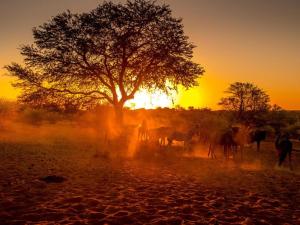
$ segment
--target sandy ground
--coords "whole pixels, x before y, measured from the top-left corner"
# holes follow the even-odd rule
[[[194,156],[182,157],[170,151],[178,151],[179,147],[171,150],[161,149],[154,153],[149,150],[142,151],[137,158],[111,157],[101,156],[95,157],[95,146],[88,143],[72,144],[62,139],[39,143],[31,141],[5,139],[0,142],[0,224],[250,224],[300,224],[300,195],[299,154],[294,154],[295,172],[289,172],[287,168],[275,169],[276,156],[270,143],[263,143],[262,151],[259,155],[252,149],[247,149],[243,161],[237,160],[225,161],[221,158],[214,160],[203,157],[207,152],[199,151]],[[49,184],[38,179],[48,175],[56,175],[66,177],[66,182]]]

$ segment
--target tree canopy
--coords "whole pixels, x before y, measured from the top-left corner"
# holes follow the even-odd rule
[[[165,92],[176,89],[179,84],[187,88],[197,85],[197,80],[204,72],[203,68],[192,60],[194,46],[185,35],[181,19],[173,18],[169,5],[159,5],[155,1],[139,0],[129,0],[124,4],[109,2],[105,2],[93,10],[87,13],[78,14],[67,11],[56,16],[46,23],[33,29],[34,44],[22,46],[20,50],[25,62],[23,66],[14,62],[6,67],[11,74],[19,79],[14,85],[24,90],[19,100],[33,104],[42,104],[46,102],[55,102],[61,104],[69,103],[76,104],[83,108],[106,102],[121,110],[126,101],[133,98],[136,92],[140,89],[154,90],[159,89]]]
[[[219,103],[223,108],[237,112],[239,117],[243,117],[246,112],[263,112],[269,110],[270,106],[270,99],[266,92],[255,85],[251,83],[234,82],[236,83],[231,84],[225,92],[229,96],[223,97]]]

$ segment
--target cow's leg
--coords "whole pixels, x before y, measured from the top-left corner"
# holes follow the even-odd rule
[[[260,149],[260,143],[261,142],[257,141],[256,142],[257,149],[255,150],[259,151]]]
[[[209,146],[208,157],[210,157],[210,154],[212,158],[212,152],[211,154],[212,150],[212,145],[210,144]]]
[[[189,151],[190,149],[190,144],[188,140],[184,140],[183,142],[184,150],[185,150]]]
[[[161,137],[161,145],[164,146],[165,144],[165,137]]]
[[[168,146],[171,146],[172,145],[172,141],[174,141],[170,138],[167,138],[168,142]]]
[[[243,151],[244,149],[242,145],[240,148],[241,156],[241,160],[243,160]]]
[[[288,155],[289,153],[289,164],[290,170],[293,170],[292,161],[292,151],[289,151]]]
[[[142,137],[141,138],[142,134],[140,128],[138,131],[138,141],[141,141]]]
[[[228,147],[225,143],[224,148],[224,155],[225,159],[228,159]]]
[[[234,160],[237,154],[237,147],[233,145],[231,147],[232,157]]]
[[[209,156],[213,159],[217,158],[216,157],[215,153],[214,152],[215,147],[212,143],[211,145],[210,143],[209,150],[208,156]]]
[[[286,150],[282,150],[280,155],[279,156],[279,164],[277,165],[281,166],[285,159],[287,154],[287,151]]]
[[[145,141],[145,133],[146,132],[142,131],[141,138],[142,141]]]
[[[230,156],[230,146],[228,145],[226,145],[226,159],[228,160]]]

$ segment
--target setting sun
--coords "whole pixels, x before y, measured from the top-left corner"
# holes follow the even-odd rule
[[[131,108],[132,109],[138,109],[142,108],[149,109],[154,109],[160,107],[172,107],[173,105],[174,100],[175,96],[175,92],[170,95],[168,95],[160,91],[150,92],[146,90],[142,90],[138,92],[137,92],[133,100],[131,100],[126,103],[126,106]]]

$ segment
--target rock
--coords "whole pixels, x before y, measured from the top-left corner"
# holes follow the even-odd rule
[[[67,178],[65,178],[61,176],[53,175],[48,175],[50,176],[43,177],[39,179],[39,180],[43,181],[47,183],[61,183],[67,180],[65,179]]]

